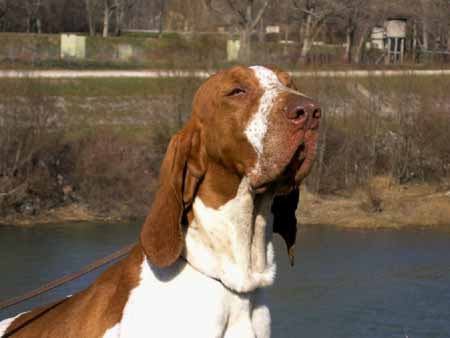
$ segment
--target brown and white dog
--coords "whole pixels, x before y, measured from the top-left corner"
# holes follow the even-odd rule
[[[184,128],[173,136],[161,167],[160,186],[140,236],[140,241],[129,256],[105,271],[90,287],[55,306],[49,305],[4,321],[0,325],[0,335],[28,338],[102,338],[187,337],[205,338],[222,337],[231,338],[270,337],[270,315],[264,287],[273,284],[276,271],[272,242],[272,232],[278,233],[285,239],[291,261],[297,231],[295,213],[299,196],[298,186],[310,170],[315,156],[321,111],[317,103],[297,91],[288,74],[271,67],[254,66],[249,68],[238,66],[212,75],[199,89],[194,99],[192,115]]]

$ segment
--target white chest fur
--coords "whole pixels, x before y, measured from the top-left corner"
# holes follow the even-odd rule
[[[244,178],[241,182],[235,197],[218,209],[209,208],[197,197],[194,203],[194,219],[189,226],[186,233],[186,248],[184,255],[189,263],[182,259],[172,266],[161,270],[150,266],[146,259],[143,259],[140,284],[130,294],[121,322],[107,332],[104,338],[190,337],[203,338],[270,338],[270,314],[265,298],[265,291],[263,287],[273,283],[276,268],[273,251],[270,207],[272,200],[271,196],[260,196],[256,198],[249,188],[248,180]]]
[[[189,226],[186,235],[186,248],[185,257],[196,269],[213,278],[218,279],[229,288],[237,292],[247,292],[273,284],[276,270],[272,241],[272,223],[270,210],[272,196],[260,196],[256,198],[249,188],[248,178],[243,178],[238,189],[236,196],[218,209],[208,208],[198,196],[194,203],[194,219]]]
[[[242,294],[236,293],[226,288],[219,282],[210,278],[194,269],[182,259],[169,268],[161,270],[151,267],[145,258],[142,267],[140,284],[132,291],[125,307],[121,322],[106,332],[104,338],[192,337],[201,338],[212,338],[216,337],[231,338],[270,338],[270,316],[264,297],[263,290]]]

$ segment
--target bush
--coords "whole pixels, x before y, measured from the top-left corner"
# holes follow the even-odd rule
[[[382,175],[393,177],[400,184],[419,182],[433,182],[449,186],[450,169],[450,143],[448,137],[450,130],[450,111],[440,110],[446,106],[447,94],[443,93],[448,83],[438,78],[434,80],[442,81],[442,86],[435,86],[433,92],[424,80],[416,77],[369,80],[363,85],[369,89],[367,95],[359,88],[360,84],[353,80],[342,81],[339,86],[331,82],[322,87],[316,83],[311,86],[324,103],[325,113],[321,128],[321,137],[317,163],[307,183],[311,190],[321,193],[334,193],[359,187],[365,187],[372,177]]]
[[[150,203],[157,173],[152,167],[150,145],[103,128],[98,130],[93,134],[83,138],[71,145],[71,157],[74,164],[71,172],[65,174],[72,177],[75,187],[83,201],[96,210],[104,213],[111,211],[122,215],[144,215]]]
[[[77,201],[107,215],[128,216],[143,216],[147,211],[156,184],[159,167],[171,135],[182,127],[189,114],[192,98],[201,81],[197,79],[140,81],[127,79],[105,80],[86,81],[73,87],[72,82],[58,82],[58,90],[38,80],[22,82],[15,89],[16,82],[5,81],[0,84],[0,91],[7,93],[0,110],[0,214],[19,212],[37,213],[42,209]],[[403,78],[351,80],[306,78],[299,81],[299,89],[320,100],[324,112],[321,127],[321,136],[316,164],[306,183],[313,192],[341,194],[356,188],[365,191],[367,209],[376,211],[383,207],[377,190],[370,186],[373,177],[381,175],[391,177],[399,183],[436,182],[450,189],[450,114],[448,110],[448,91],[450,80],[438,78],[429,79]],[[65,119],[55,114],[62,109],[55,97],[74,95],[81,98],[99,96],[111,97],[116,95],[133,96],[139,105],[147,104],[146,95],[161,95],[170,100],[170,108],[159,110],[150,106],[151,114],[134,118],[132,106],[126,108],[126,118],[109,117],[90,111],[90,118],[86,124],[79,123],[81,119]],[[369,90],[367,96],[357,86],[361,84]]]
[[[55,129],[54,109],[53,102],[41,95],[38,84],[29,80],[23,88],[22,96],[15,99],[24,101],[14,109],[1,112],[0,121],[0,214],[6,214],[19,208],[26,200],[35,206],[29,208],[34,210],[41,207],[41,197],[47,197],[41,190],[42,184],[46,185],[45,191],[53,189],[53,185],[45,183],[49,176],[48,168],[39,160],[39,155],[45,148],[57,143],[58,133]]]

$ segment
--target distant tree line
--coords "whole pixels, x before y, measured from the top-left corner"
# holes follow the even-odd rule
[[[242,59],[249,53],[249,36],[253,34],[261,40],[264,39],[266,25],[277,25],[286,33],[286,38],[293,36],[295,41],[300,43],[299,63],[304,63],[315,41],[319,40],[331,44],[345,44],[345,53],[342,61],[350,63],[359,63],[362,58],[365,44],[369,38],[373,27],[380,25],[388,18],[395,17],[404,17],[409,21],[408,30],[412,48],[419,48],[423,50],[450,50],[449,34],[450,30],[450,0],[395,0],[391,1],[379,0],[241,0],[203,0],[210,13],[214,15],[218,23],[228,25],[229,29],[240,33]]]
[[[162,13],[161,8],[162,1],[134,0],[11,0],[0,0],[0,31],[9,32],[50,33],[73,32],[83,32],[92,35],[101,34],[105,37],[111,35],[119,35],[124,27],[133,27],[150,29],[157,27]]]
[[[390,1],[378,0],[81,0],[0,0],[0,31],[9,32],[56,33],[65,32],[83,32],[91,35],[116,36],[121,34],[123,29],[165,30],[191,32],[202,31],[215,32],[219,30],[238,35],[241,42],[240,57],[244,61],[250,59],[252,38],[264,42],[266,34],[265,28],[271,24],[280,27],[281,38],[292,40],[299,44],[299,63],[305,63],[315,41],[321,41],[330,44],[344,44],[345,50],[342,61],[350,63],[359,63],[363,55],[365,43],[369,39],[373,26],[382,25],[386,17],[401,16],[408,19],[408,30],[411,48],[423,50],[449,50],[450,12],[450,0],[394,0]]]

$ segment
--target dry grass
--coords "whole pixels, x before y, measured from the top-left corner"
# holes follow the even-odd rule
[[[366,205],[371,205],[365,191],[361,189],[357,189],[346,196],[323,196],[311,193],[303,189],[301,197],[301,202],[297,214],[300,223],[307,224],[332,224],[343,227],[362,228],[399,228],[405,226],[414,226],[419,225],[423,226],[450,225],[450,192],[437,192],[435,184],[425,184],[401,185],[387,177],[375,177],[370,184],[377,188],[377,197],[382,203],[382,211],[374,212],[373,208],[367,208]],[[379,180],[391,183],[378,185]]]
[[[2,158],[2,165],[14,163],[20,143],[26,145],[19,171],[11,165],[0,173],[1,187],[5,189],[5,176],[9,181],[8,192],[26,184],[25,203],[40,203],[42,209],[38,213],[49,216],[48,210],[72,204],[83,205],[98,215],[144,216],[150,202],[160,163],[170,136],[181,127],[189,114],[192,97],[200,81],[191,79],[177,80],[103,80],[13,81],[0,84],[0,88],[6,95],[0,102],[0,118],[11,116],[35,116],[25,119],[31,133],[13,131],[20,125],[4,124],[0,126],[0,153],[9,155]],[[319,98],[325,113],[322,125],[322,137],[316,166],[305,184],[314,195],[304,192],[301,221],[311,223],[335,223],[344,225],[377,226],[390,224],[437,223],[450,223],[448,199],[444,193],[450,189],[450,96],[450,78],[402,78],[353,80],[349,79],[298,79],[300,90]],[[15,201],[0,208],[0,214],[21,213],[23,201]],[[370,92],[366,98],[357,89],[361,84]],[[4,135],[15,135],[6,143],[1,141]],[[65,112],[69,118],[59,116]],[[61,102],[71,102],[64,106]]]
[[[448,177],[450,177],[450,143],[447,138],[450,133],[450,81],[448,77],[427,78],[409,76],[405,77],[382,78],[358,80],[344,79],[312,79],[308,86],[311,90],[308,94],[318,97],[324,108],[324,117],[321,129],[321,141],[316,167],[306,183],[311,191],[326,194],[339,194],[357,187],[366,186],[368,181],[375,176],[391,176],[399,183],[433,182],[448,187]],[[366,191],[370,192],[370,187],[366,187]]]

